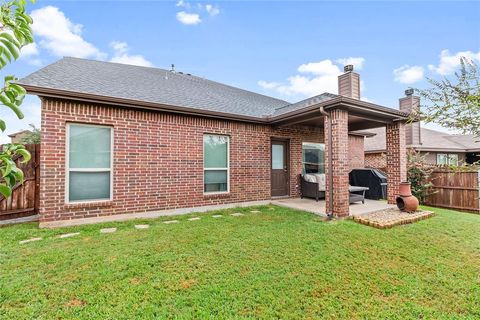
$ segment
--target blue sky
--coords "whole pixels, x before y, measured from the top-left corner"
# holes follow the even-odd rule
[[[295,101],[327,91],[336,93],[336,78],[345,62],[353,62],[362,79],[362,98],[383,105],[396,108],[404,90],[409,87],[426,87],[425,77],[451,76],[460,55],[465,55],[480,63],[480,2],[438,1],[418,2],[408,1],[342,2],[208,1],[146,1],[39,1],[29,7],[33,17],[36,45],[25,48],[21,59],[4,70],[22,77],[66,55],[167,68],[174,62],[177,70],[291,101]],[[7,120],[8,128],[1,138],[2,142],[7,141],[6,134],[28,127],[29,123],[40,124],[40,104],[37,98],[29,97],[23,106],[27,118],[19,122],[10,111],[2,108],[0,116]]]

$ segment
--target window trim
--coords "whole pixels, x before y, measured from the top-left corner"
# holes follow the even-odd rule
[[[81,204],[98,203],[102,203],[109,202],[113,200],[113,176],[114,168],[113,164],[114,156],[114,127],[109,125],[92,124],[69,122],[66,123],[65,160],[65,204]],[[70,170],[70,166],[69,162],[70,158],[69,154],[70,142],[70,129],[71,125],[83,126],[90,127],[109,128],[110,130],[111,145],[110,152],[110,168],[78,168]],[[103,199],[79,200],[70,201],[70,191],[69,187],[70,177],[70,171],[76,172],[110,172],[110,197]]]
[[[448,153],[437,153],[436,156],[436,164],[439,165],[448,165],[448,157]],[[447,162],[446,164],[444,163],[440,163],[440,161],[439,161],[441,156],[445,156],[446,162]]]
[[[436,165],[449,165],[458,166],[459,161],[460,163],[460,158],[458,153],[436,153]],[[441,156],[445,156],[446,163],[443,164],[439,163],[439,157]],[[451,156],[455,156],[456,158],[456,162],[455,164],[451,164],[450,162],[450,158]]]
[[[303,158],[304,154],[303,155],[304,149],[303,150],[304,144],[314,144],[323,145],[323,153],[324,151],[323,158],[323,168],[324,174],[326,170],[325,153],[325,149],[326,147],[324,142],[316,142],[306,141],[302,141],[301,147],[302,157],[301,166],[302,164],[302,175],[307,173],[304,172],[304,165],[305,163]]]
[[[230,194],[230,139],[231,139],[230,135],[214,133],[203,133],[202,138],[202,165],[203,169],[202,174],[202,188],[204,196],[215,195]],[[204,139],[206,135],[216,136],[227,137],[227,168],[205,168],[205,144]],[[205,192],[205,171],[216,171],[222,170],[223,171],[227,170],[227,191],[221,191]]]

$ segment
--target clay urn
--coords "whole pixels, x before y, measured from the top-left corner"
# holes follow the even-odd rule
[[[418,208],[419,204],[419,200],[414,196],[412,195],[411,190],[411,186],[410,182],[401,182],[399,188],[399,195],[396,199],[397,207],[402,211],[409,212],[415,212]]]
[[[396,198],[396,203],[398,208],[402,211],[409,212],[409,213],[414,212],[418,209],[419,203],[419,201],[414,195],[406,197],[400,196]]]

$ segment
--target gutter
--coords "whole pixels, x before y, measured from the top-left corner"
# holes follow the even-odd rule
[[[328,157],[329,161],[328,163],[329,169],[328,167],[329,191],[329,198],[330,196],[329,206],[327,214],[327,218],[330,220],[333,219],[333,161],[332,157],[333,157],[332,145],[333,141],[332,128],[332,123],[331,114],[325,111],[324,107],[322,105],[319,109],[320,113],[325,116],[328,120],[329,122],[328,126],[329,126],[328,134],[329,144]]]

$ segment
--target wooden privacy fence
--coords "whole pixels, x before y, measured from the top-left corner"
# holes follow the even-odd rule
[[[433,186],[429,195],[425,200],[425,204],[437,207],[441,207],[453,209],[469,211],[477,213],[480,213],[480,171],[452,171],[445,169],[434,170],[431,176],[431,181]]]
[[[17,184],[14,188],[10,197],[5,198],[0,194],[0,220],[22,217],[37,214],[39,206],[39,183],[40,145],[36,144],[29,145],[26,145],[26,149],[31,153],[31,160],[25,164],[19,162],[23,159],[18,157],[14,159],[18,167],[23,170],[25,179],[23,184]]]

